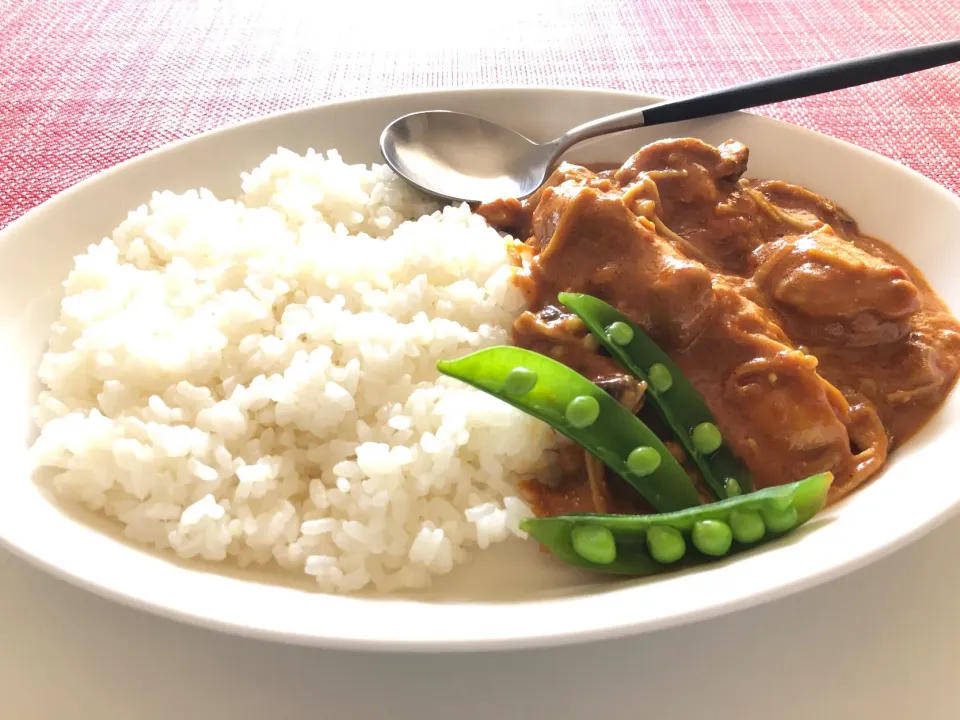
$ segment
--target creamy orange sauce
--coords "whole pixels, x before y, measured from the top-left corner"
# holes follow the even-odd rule
[[[554,357],[618,394],[630,393],[632,379],[591,342],[581,324],[555,301],[559,291],[586,292],[608,301],[646,330],[669,354],[705,398],[729,447],[748,465],[758,488],[791,482],[824,470],[835,473],[834,500],[857,487],[883,467],[888,454],[918,430],[935,412],[954,385],[960,366],[960,325],[915,267],[888,245],[859,231],[856,222],[832,202],[801,187],[782,182],[745,179],[748,149],[733,140],[715,148],[692,138],[659,141],[643,148],[619,168],[599,171],[563,163],[541,191],[525,201],[501,200],[478,208],[492,224],[525,240],[518,280],[532,308],[514,324],[516,343]],[[530,486],[528,497],[542,515],[594,510],[639,511],[630,495],[607,471],[605,495],[589,479],[582,461],[572,466],[558,487]]]

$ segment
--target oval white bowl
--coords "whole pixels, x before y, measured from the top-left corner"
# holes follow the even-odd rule
[[[239,194],[239,176],[281,146],[296,150],[338,148],[348,162],[380,162],[376,141],[383,126],[399,115],[423,109],[440,108],[473,112],[510,125],[531,138],[546,140],[589,118],[645,104],[656,98],[608,91],[511,88],[418,93],[359,100],[284,113],[222,129],[160,149],[95,176],[37,208],[0,233],[0,317],[3,351],[0,378],[0,452],[7,465],[0,486],[0,538],[15,552],[64,579],[129,605],[212,628],[286,642],[372,650],[462,650],[530,647],[625,635],[707,618],[810,587],[875,560],[935,526],[960,504],[954,452],[960,444],[960,397],[955,392],[931,423],[896,453],[886,472],[868,487],[828,511],[796,535],[730,561],[659,578],[611,581],[568,570],[520,540],[485,553],[420,595],[400,598],[330,596],[311,591],[307,580],[281,579],[276,574],[232,571],[179,561],[126,544],[116,526],[85,511],[60,506],[30,481],[26,450],[35,434],[29,416],[38,389],[35,374],[73,257],[106,235],[154,190],[207,187],[223,198]],[[922,176],[875,154],[803,129],[750,114],[736,115],[626,133],[584,144],[569,155],[575,161],[621,161],[643,144],[661,137],[693,135],[715,144],[734,137],[751,147],[749,175],[792,180],[827,196],[849,210],[865,230],[894,244],[921,269],[955,312],[960,305],[960,199]]]

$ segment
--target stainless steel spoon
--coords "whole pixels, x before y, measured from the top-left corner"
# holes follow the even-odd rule
[[[524,198],[542,186],[560,156],[574,145],[597,136],[636,128],[709,116],[850,87],[960,61],[960,39],[823,65],[677,100],[673,100],[596,119],[576,127],[552,141],[539,145],[507,127],[469,114],[440,110],[417,112],[394,120],[382,133],[379,145],[388,165],[411,184],[430,194],[454,201],[487,201],[502,197]]]

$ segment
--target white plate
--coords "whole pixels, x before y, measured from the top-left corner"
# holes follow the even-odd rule
[[[280,114],[209,133],[137,158],[88,180],[39,207],[0,233],[0,317],[3,353],[0,377],[0,453],[7,465],[0,487],[0,537],[17,553],[73,583],[134,606],[209,627],[288,642],[380,650],[457,650],[539,646],[636,633],[718,615],[824,582],[903,545],[948,516],[960,502],[955,449],[960,446],[960,395],[955,393],[931,423],[902,449],[879,479],[790,538],[733,560],[661,578],[612,582],[568,570],[521,541],[484,554],[419,597],[382,599],[328,596],[277,582],[276,576],[219,572],[152,554],[119,541],[116,529],[87,513],[58,507],[29,481],[26,451],[33,434],[28,412],[37,392],[35,373],[73,256],[107,234],[155,189],[211,188],[219,197],[239,194],[239,176],[281,145],[296,150],[338,148],[349,162],[378,162],[377,138],[387,121],[419,109],[442,108],[475,112],[508,124],[533,139],[548,139],[589,118],[652,102],[655,98],[612,92],[564,89],[482,89],[379,97]],[[812,132],[753,115],[736,115],[613,136],[577,148],[571,160],[621,161],[644,143],[665,136],[694,135],[715,144],[734,137],[751,148],[750,175],[796,181],[838,202],[859,220],[864,230],[891,242],[919,267],[954,310],[960,307],[960,200],[936,184],[880,156]]]

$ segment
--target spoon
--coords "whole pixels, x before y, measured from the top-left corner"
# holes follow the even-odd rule
[[[561,155],[574,145],[590,138],[631,129],[704,117],[855,86],[960,61],[960,41],[949,41],[818,66],[680,99],[668,101],[595,119],[576,127],[550,142],[537,144],[509,128],[477,116],[444,110],[430,110],[406,115],[388,124],[380,138],[381,151],[388,165],[411,184],[432,195],[452,201],[484,202],[499,198],[525,198],[543,185]]]

